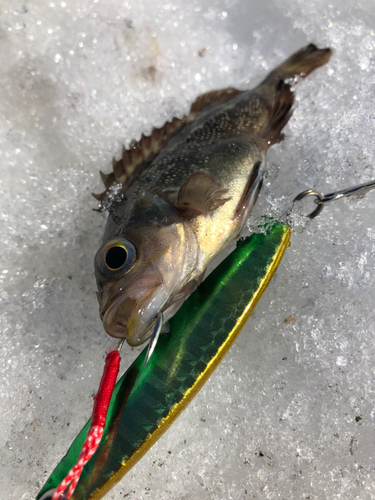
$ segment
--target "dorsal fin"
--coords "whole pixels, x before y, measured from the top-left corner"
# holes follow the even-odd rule
[[[203,94],[199,96],[193,103],[190,109],[190,115],[205,110],[212,105],[216,104],[220,104],[226,102],[243,93],[244,92],[233,88],[229,88],[225,89],[211,91]]]
[[[113,159],[113,171],[109,174],[103,174],[101,171],[101,177],[106,189],[103,193],[93,195],[98,201],[103,202],[111,186],[118,183],[122,184],[124,190],[130,185],[134,178],[138,176],[145,166],[150,163],[171,138],[187,124],[197,117],[199,113],[207,109],[212,105],[226,102],[244,92],[231,88],[227,89],[211,91],[201,95],[193,102],[188,116],[181,118],[175,118],[160,128],[154,128],[150,136],[146,136],[142,135],[140,141],[133,141],[128,149],[123,148],[122,154],[122,158],[118,160]]]
[[[167,122],[162,128],[154,128],[150,136],[143,135],[139,141],[133,141],[128,149],[123,148],[122,154],[122,158],[118,160],[113,159],[113,171],[109,174],[103,174],[101,171],[101,177],[105,186],[106,190],[99,195],[93,194],[94,197],[100,201],[103,201],[109,189],[112,185],[120,183],[126,189],[132,181],[148,163],[150,163],[157,154],[164,146],[169,139],[171,137],[186,124],[186,118],[174,118],[171,122]]]

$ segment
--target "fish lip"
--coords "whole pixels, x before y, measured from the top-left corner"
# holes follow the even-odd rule
[[[107,334],[115,338],[125,338],[128,344],[134,347],[142,344],[147,341],[150,337],[154,328],[157,319],[157,315],[155,318],[140,334],[130,340],[128,337],[128,330],[127,325],[131,317],[134,313],[134,306],[136,305],[136,301],[128,294],[121,294],[107,306],[102,319],[104,328]],[[126,322],[114,321],[113,319],[121,303],[128,299],[133,300],[133,307],[128,317]]]
[[[104,323],[104,319],[106,316],[108,312],[114,304],[118,301],[118,303],[122,300],[120,300],[124,295],[121,291],[114,299],[106,301],[103,307],[101,307],[99,313],[100,313],[100,317],[103,323]]]
[[[119,305],[127,299],[131,299],[130,295],[122,293],[110,303],[108,305],[102,313],[102,318],[104,329],[106,330],[107,334],[115,338],[126,338],[127,334],[127,325],[128,321],[124,322],[118,321],[116,323],[113,321],[113,317],[116,312]],[[116,327],[120,324],[120,328]],[[132,313],[131,311],[128,320]]]
[[[132,339],[132,340],[131,344],[127,339],[128,344],[134,347],[141,345],[151,338],[151,336],[155,326],[158,316],[158,314],[153,321],[143,330],[140,335],[138,335],[136,339]],[[159,313],[159,314],[162,313],[162,309]]]
[[[104,329],[109,336],[122,339],[125,338],[128,344],[132,346],[137,346],[142,344],[150,337],[149,333],[152,329],[154,325],[154,319],[148,324],[142,318],[144,312],[147,311],[147,304],[150,298],[157,288],[163,284],[163,279],[159,270],[152,266],[148,266],[142,273],[138,273],[131,281],[126,284],[122,283],[122,289],[111,299],[111,288],[106,291],[107,299],[100,311]],[[141,289],[136,280],[143,281]],[[139,322],[136,316],[140,315],[140,325],[136,326]],[[127,304],[123,304],[126,300],[130,300]],[[134,331],[139,327],[139,331]]]

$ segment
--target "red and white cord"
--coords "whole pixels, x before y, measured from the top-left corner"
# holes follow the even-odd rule
[[[91,458],[99,446],[104,430],[108,408],[119,370],[120,362],[121,358],[118,350],[114,350],[107,355],[103,372],[98,391],[96,395],[93,408],[91,425],[77,462],[57,488],[52,496],[52,500],[61,500],[70,499],[73,494],[82,472],[84,466]]]

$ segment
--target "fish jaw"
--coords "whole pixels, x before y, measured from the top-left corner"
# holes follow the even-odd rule
[[[147,311],[151,311],[158,307],[158,297],[163,296],[163,279],[158,269],[153,266],[138,276],[132,283],[122,287],[120,283],[116,283],[109,287],[106,294],[108,298],[101,313],[103,320],[103,325],[108,335],[117,338],[125,338],[130,345],[138,345],[144,342],[141,340],[144,335],[143,331],[147,326],[143,324],[148,318]],[[120,289],[120,293],[116,297],[115,288]]]
[[[177,285],[171,280],[165,280],[159,270],[153,266],[140,276],[122,293],[113,300],[107,308],[103,316],[103,325],[107,333],[111,336],[117,338],[125,338],[128,344],[132,346],[137,346],[142,344],[148,340],[152,334],[159,313],[166,311],[165,322],[172,316],[195,288],[190,286],[185,286],[181,292],[178,283],[178,277],[176,272]],[[169,314],[172,309],[173,314]]]

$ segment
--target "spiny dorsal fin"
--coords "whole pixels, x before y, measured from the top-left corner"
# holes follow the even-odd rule
[[[186,124],[185,119],[174,118],[171,122],[167,122],[162,128],[154,128],[150,136],[146,136],[142,135],[140,141],[133,141],[128,149],[123,148],[121,160],[114,162],[114,170],[113,172],[115,181],[122,184],[125,189],[139,173],[146,164],[150,163],[157,154],[164,146],[169,139]]]
[[[150,136],[146,136],[142,135],[140,141],[133,141],[128,149],[123,148],[121,160],[113,159],[113,171],[109,174],[103,174],[101,171],[101,177],[105,186],[106,190],[99,195],[93,194],[94,197],[100,201],[103,201],[110,187],[117,183],[121,183],[125,190],[133,180],[148,163],[150,163],[171,137],[186,124],[186,118],[174,118],[171,122],[167,122],[162,128],[154,128]]]
[[[99,194],[92,193],[92,195],[97,201],[102,202],[103,202],[106,196],[107,192],[108,191],[105,191]]]
[[[190,114],[197,113],[206,109],[214,104],[220,104],[230,100],[235,97],[243,93],[244,92],[233,88],[224,89],[211,91],[203,94],[199,96],[193,103],[190,109]]]
[[[150,163],[166,144],[170,138],[183,128],[188,123],[197,117],[198,114],[213,105],[223,103],[244,92],[233,88],[228,89],[211,91],[201,95],[195,100],[190,109],[190,113],[187,117],[179,118],[175,118],[160,128],[154,128],[150,136],[146,136],[142,135],[140,141],[133,141],[128,149],[123,148],[122,154],[122,158],[118,160],[113,159],[113,171],[109,174],[100,173],[106,189],[103,193],[93,195],[98,201],[103,202],[110,187],[116,183],[122,184],[123,190],[127,188],[136,176],[138,176],[145,166]]]
[[[101,178],[107,190],[108,189],[109,189],[114,182],[114,177],[113,173],[109,174],[104,174],[101,170],[100,172]]]
[[[184,183],[181,187],[177,195],[176,208],[183,216],[190,218],[209,213],[226,203],[231,198],[222,198],[228,191],[228,189],[224,189],[220,183],[207,171],[201,170],[192,174]]]

